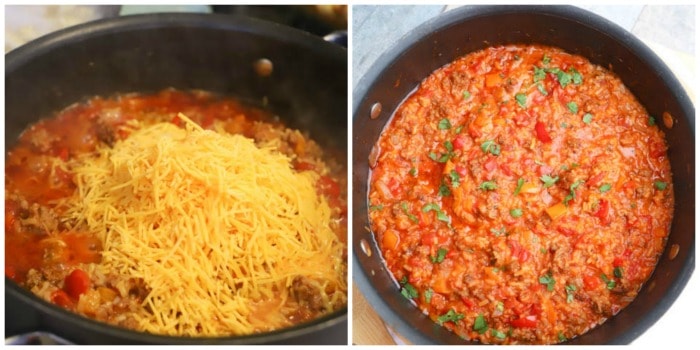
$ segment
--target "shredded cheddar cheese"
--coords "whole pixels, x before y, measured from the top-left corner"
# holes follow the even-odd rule
[[[310,171],[295,171],[291,165],[291,159],[268,146],[259,147],[247,137],[202,129],[184,115],[179,115],[186,127],[181,128],[171,123],[135,126],[130,136],[109,147],[98,148],[97,153],[80,156],[72,166],[77,187],[76,196],[64,202],[69,219],[82,224],[103,241],[102,263],[97,266],[105,274],[117,272],[120,279],[142,279],[149,291],[140,309],[131,311],[141,330],[158,334],[209,336],[228,334],[249,334],[288,326],[299,302],[292,287],[300,278],[321,297],[327,312],[345,304],[347,288],[343,260],[344,247],[331,228],[331,209],[323,196],[316,192],[317,173]]]

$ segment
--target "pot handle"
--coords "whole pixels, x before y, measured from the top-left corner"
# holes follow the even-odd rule
[[[15,335],[10,337],[6,338],[6,345],[73,345],[73,343],[52,333],[40,331],[33,332]]]
[[[324,40],[330,42],[340,45],[346,48],[347,48],[347,39],[348,35],[346,30],[336,30],[324,36],[323,37]]]

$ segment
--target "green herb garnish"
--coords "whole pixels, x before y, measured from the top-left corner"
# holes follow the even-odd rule
[[[577,289],[575,285],[571,284],[567,285],[566,284],[565,288],[567,295],[567,303],[569,303],[573,302],[574,298],[574,293]]]
[[[449,174],[449,177],[452,184],[452,187],[455,188],[459,186],[460,182],[460,177],[458,173],[454,170],[451,170]]]
[[[438,317],[437,320],[438,324],[441,325],[446,322],[455,322],[464,318],[465,317],[463,314],[457,313],[452,309],[450,309],[447,313]]]
[[[437,256],[433,257],[433,256],[430,257],[432,262],[435,263],[440,263],[445,260],[446,255],[448,252],[448,250],[444,248],[439,248],[437,252]]]
[[[616,285],[616,283],[614,280],[608,279],[607,275],[603,273],[600,276],[603,281],[605,282],[606,286],[607,289],[610,290],[614,289]]]
[[[479,185],[479,189],[486,190],[493,190],[497,189],[497,184],[494,182],[496,181],[484,181]]]
[[[488,153],[490,153],[494,155],[500,155],[500,146],[494,141],[496,140],[486,140],[480,146],[483,152]]]
[[[654,187],[658,190],[665,190],[667,187],[667,183],[662,181],[654,181]]]
[[[515,196],[517,196],[520,192],[522,188],[523,184],[524,186],[525,181],[523,178],[519,178],[517,181],[517,185],[513,194]]]
[[[555,281],[551,274],[546,274],[548,275],[541,276],[539,279],[539,283],[546,285],[548,291],[553,291],[556,282]]]
[[[445,118],[441,120],[440,120],[438,124],[438,129],[442,130],[446,130],[451,128],[451,124],[449,120],[450,119]]]
[[[623,277],[623,270],[620,266],[614,268],[613,273],[614,276],[619,279]]]
[[[544,175],[540,177],[540,180],[544,183],[544,187],[547,188],[548,188],[554,185],[559,179],[559,177],[558,176],[554,177],[554,178],[548,175]]]
[[[377,205],[371,205],[369,208],[370,211],[377,211],[382,210],[384,206],[381,204]]]
[[[483,315],[484,314],[479,314],[475,320],[473,327],[473,330],[477,331],[480,334],[484,334],[488,329],[488,325]]]

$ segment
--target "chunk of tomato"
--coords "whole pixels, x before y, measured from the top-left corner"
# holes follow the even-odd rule
[[[90,284],[90,280],[88,274],[84,271],[80,269],[76,269],[69,274],[65,279],[65,290],[69,296],[75,299],[79,299],[80,295],[81,295],[88,291]]]
[[[547,132],[545,124],[539,121],[535,123],[535,129],[536,135],[539,140],[544,143],[550,143],[553,141],[552,140],[548,132]]]

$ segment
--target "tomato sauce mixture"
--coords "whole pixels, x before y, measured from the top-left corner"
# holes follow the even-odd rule
[[[432,73],[395,113],[373,149],[369,199],[369,214],[372,228],[389,270],[399,283],[401,293],[438,324],[468,340],[500,344],[553,344],[579,336],[612,316],[629,304],[653,271],[669,234],[674,205],[673,188],[663,132],[655,125],[656,119],[649,115],[615,75],[581,57],[550,47],[514,45],[490,48],[464,56]]]
[[[5,179],[5,275],[42,298],[57,305],[92,318],[128,328],[137,329],[137,323],[122,314],[139,306],[149,291],[143,282],[135,279],[124,291],[115,287],[109,276],[89,275],[89,264],[100,264],[102,243],[98,238],[79,231],[77,223],[67,221],[62,215],[64,209],[56,205],[59,199],[72,196],[76,188],[70,168],[70,160],[80,154],[92,152],[100,145],[110,146],[129,135],[129,121],[138,120],[145,124],[160,122],[172,122],[182,127],[183,122],[176,114],[183,113],[204,128],[213,128],[215,122],[221,122],[226,132],[243,135],[261,143],[275,139],[281,140],[278,150],[294,159],[293,164],[297,171],[315,171],[320,175],[317,185],[317,192],[326,197],[332,210],[332,227],[342,242],[347,243],[347,183],[345,165],[335,161],[336,150],[322,150],[320,146],[298,131],[285,128],[281,122],[264,110],[249,106],[235,99],[201,91],[184,92],[169,89],[153,94],[126,94],[109,98],[95,97],[83,103],[72,105],[52,118],[44,119],[26,129],[6,156]],[[320,315],[315,296],[309,296],[308,310],[297,310],[295,322],[304,322]],[[298,288],[303,296],[306,287],[302,282],[290,288]]]

